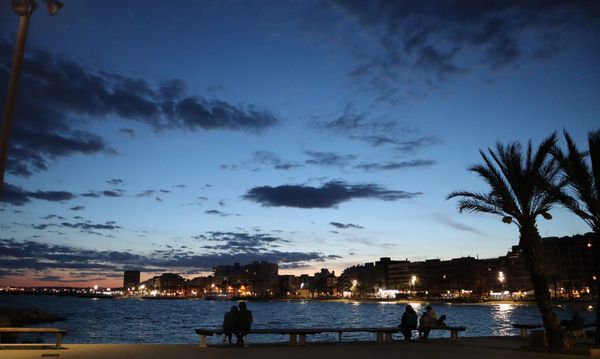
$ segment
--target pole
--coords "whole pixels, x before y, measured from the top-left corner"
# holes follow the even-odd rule
[[[31,12],[29,15],[20,16],[19,27],[12,65],[4,110],[0,141],[0,197],[1,197],[4,181],[7,158],[12,121],[15,107],[21,69],[24,53]]]

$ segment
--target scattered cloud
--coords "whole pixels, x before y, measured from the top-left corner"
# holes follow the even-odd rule
[[[432,216],[435,220],[443,224],[459,230],[476,234],[481,236],[485,236],[485,233],[475,228],[465,224],[458,222],[455,221],[451,219],[447,216],[442,214],[436,214]]]
[[[478,68],[496,70],[516,65],[524,61],[555,56],[564,44],[563,34],[569,29],[583,29],[600,18],[600,4],[594,1],[581,1],[561,0],[548,2],[544,1],[471,1],[467,3],[458,0],[440,1],[433,0],[419,1],[378,0],[366,2],[337,0],[337,5],[351,19],[355,19],[359,27],[366,30],[365,35],[375,39],[369,44],[375,44],[366,53],[362,63],[351,73],[354,77],[365,80],[370,87],[378,91],[383,99],[393,101],[414,91],[415,83],[431,87]]]
[[[87,222],[82,222],[74,223],[64,222],[60,223],[60,227],[88,230],[114,230],[122,228],[113,221],[109,221],[103,224],[95,224]]]
[[[385,117],[373,118],[366,112],[362,112],[358,110],[351,104],[347,104],[340,115],[331,120],[317,119],[311,124],[317,129],[325,132],[343,136],[364,142],[374,147],[389,146],[402,153],[407,153],[414,152],[422,148],[441,143],[441,140],[435,136],[429,135],[423,135],[417,130],[401,124],[399,120],[391,119]]]
[[[210,215],[217,215],[221,217],[240,216],[241,216],[240,214],[232,213],[228,213],[224,212],[214,209],[209,209],[211,210],[207,210],[203,213]]]
[[[154,190],[144,190],[136,195],[136,197],[149,197],[154,195],[156,191]]]
[[[376,163],[363,163],[355,167],[366,171],[384,170],[384,171],[405,169],[407,168],[411,168],[426,167],[434,165],[437,161],[429,160],[413,160],[409,161],[394,162]]]
[[[95,198],[103,197],[116,198],[124,196],[125,192],[124,190],[119,189],[115,189],[113,190],[91,191],[82,194],[80,195],[84,197]]]
[[[289,241],[276,236],[258,233],[252,234],[244,232],[206,232],[208,233],[193,236],[194,239],[209,243],[203,246],[204,249],[221,251],[228,253],[257,253],[265,251],[269,251],[273,248],[278,247],[280,243],[288,243]],[[217,241],[217,245],[213,243]]]
[[[346,224],[338,222],[330,222],[330,225],[340,229],[365,229],[362,226],[350,223]]]
[[[85,209],[87,207],[80,205],[72,207],[69,209],[75,211],[80,211]]]
[[[64,220],[65,218],[59,215],[53,214],[49,214],[51,215],[47,215],[39,218],[44,220],[55,219]]]
[[[110,179],[105,181],[106,183],[115,186],[122,185],[124,184],[124,180],[122,179]]]
[[[346,155],[333,152],[306,151],[305,151],[304,154],[311,158],[305,160],[305,164],[313,165],[329,167],[344,167],[348,165],[356,159],[356,155]]]
[[[263,206],[272,207],[323,208],[336,208],[340,203],[359,198],[372,198],[387,201],[394,201],[402,199],[409,199],[414,198],[422,194],[421,192],[410,192],[387,189],[379,185],[373,184],[351,184],[341,181],[331,181],[324,184],[320,187],[316,187],[301,185],[283,185],[275,187],[267,186],[255,187],[249,190],[242,198],[259,203]]]
[[[150,271],[161,271],[210,270],[218,265],[236,263],[249,263],[262,260],[280,264],[282,267],[302,265],[307,262],[322,262],[341,258],[336,255],[326,255],[315,251],[303,252],[274,250],[281,244],[287,244],[287,240],[267,234],[239,232],[209,232],[192,237],[198,241],[200,248],[195,250],[190,246],[171,246],[156,250],[148,255],[135,254],[130,251],[119,251],[88,249],[39,242],[30,240],[0,239],[0,277],[18,273],[22,275],[29,274],[38,275],[56,275],[47,271],[71,270],[80,273],[86,272],[85,277],[96,274],[100,277],[120,277],[122,269],[129,268]],[[114,222],[107,222],[108,225],[114,225]],[[77,229],[81,226],[73,224]]]
[[[302,164],[284,160],[280,158],[280,156],[273,152],[269,151],[254,151],[252,154],[252,159],[247,160],[237,164],[228,165],[224,164],[219,167],[224,170],[229,170],[250,169],[254,171],[260,170],[264,165],[276,170],[290,170],[295,168],[302,167]]]

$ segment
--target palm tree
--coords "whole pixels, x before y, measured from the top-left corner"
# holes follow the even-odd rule
[[[564,130],[564,136],[567,143],[567,153],[563,154],[561,150],[555,147],[552,152],[560,166],[567,184],[571,191],[571,195],[562,198],[563,205],[585,221],[594,232],[593,249],[593,269],[598,299],[596,309],[596,325],[600,324],[600,200],[600,129],[588,134],[589,153],[581,153],[568,133]],[[600,331],[597,329],[595,341],[600,345]],[[590,165],[586,159],[588,154],[590,159]]]
[[[446,199],[459,197],[458,207],[460,212],[466,211],[495,214],[501,216],[504,223],[515,223],[519,230],[519,245],[523,252],[526,265],[532,280],[535,292],[535,298],[540,311],[550,347],[558,348],[563,346],[561,330],[553,309],[544,261],[541,237],[537,229],[536,218],[540,215],[546,219],[552,218],[548,212],[559,200],[560,189],[556,184],[559,172],[558,166],[555,159],[549,156],[551,150],[555,145],[557,135],[553,134],[541,143],[535,154],[530,140],[525,154],[519,142],[505,145],[498,143],[495,151],[488,149],[489,155],[480,150],[484,163],[471,166],[468,170],[478,174],[490,187],[489,193],[477,193],[465,191],[452,192]]]

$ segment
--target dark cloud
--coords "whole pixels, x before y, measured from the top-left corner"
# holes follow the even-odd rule
[[[585,26],[592,22],[597,23],[600,16],[600,2],[574,0],[537,1],[437,0],[413,1],[401,0],[350,1],[337,0],[339,7],[354,19],[375,38],[378,50],[371,49],[372,56],[354,71],[353,75],[367,80],[370,85],[386,96],[399,97],[407,94],[399,92],[402,87],[417,81],[433,86],[454,76],[482,67],[494,70],[518,64],[521,60],[554,56],[563,45],[561,36],[568,30],[593,31]]]
[[[260,109],[253,105],[233,104],[217,99],[207,99],[187,93],[184,82],[178,79],[167,81],[158,86],[153,86],[143,80],[87,68],[66,58],[55,56],[47,52],[35,49],[28,49],[23,66],[19,92],[29,95],[18,98],[7,170],[15,175],[29,176],[36,172],[48,170],[51,162],[59,158],[76,154],[116,153],[103,138],[84,129],[89,119],[101,120],[109,116],[142,123],[151,127],[156,131],[179,130],[189,131],[208,130],[228,130],[258,133],[277,124],[280,120],[269,111]],[[12,51],[12,47],[8,41],[0,39],[0,83],[8,83]],[[134,130],[123,128],[120,132],[133,136]],[[1,86],[0,97],[4,98],[6,88]]]
[[[356,159],[356,155],[346,155],[332,152],[306,151],[305,150],[304,154],[310,157],[310,159],[304,160],[306,164],[322,166],[331,167],[344,167]]]
[[[309,208],[328,208],[337,207],[340,203],[359,198],[372,198],[387,201],[394,201],[402,199],[408,199],[416,197],[423,193],[417,192],[413,193],[404,191],[390,190],[375,184],[349,184],[342,181],[331,181],[319,187],[315,187],[300,185],[283,185],[275,187],[267,186],[255,187],[249,190],[242,198],[259,203],[263,206]]]
[[[331,225],[337,228],[344,229],[362,229],[365,227],[362,227],[362,226],[350,223],[346,224],[338,222],[330,222]]]
[[[89,230],[114,230],[122,228],[113,221],[109,221],[103,224],[95,224],[87,222],[82,222],[74,223],[64,222],[60,223],[61,228],[62,227],[78,229]]]
[[[53,214],[44,216],[39,218],[42,219],[47,220],[51,219],[55,219],[64,220],[65,218],[59,215]]]
[[[429,160],[413,160],[409,161],[394,162],[378,163],[364,163],[355,167],[366,171],[387,170],[398,170],[408,168],[421,167],[425,167],[434,165],[437,161]]]
[[[121,197],[125,194],[125,191],[120,189],[115,189],[113,190],[93,191],[89,191],[86,193],[81,194],[81,196],[93,198],[98,198],[103,196],[106,197],[114,198]]]
[[[71,200],[77,196],[71,192],[63,191],[43,191],[39,190],[35,191],[27,191],[17,186],[15,186],[5,183],[0,197],[0,201],[17,206],[21,206],[29,202],[33,199],[45,200],[52,202],[59,202]]]
[[[105,190],[100,192],[103,196],[108,197],[122,197],[124,193],[124,191],[119,189],[114,189],[116,190]]]
[[[75,211],[80,211],[85,209],[87,207],[80,205],[72,207],[69,209]]]
[[[422,135],[416,130],[402,124],[397,120],[391,120],[385,117],[377,118],[371,118],[367,112],[362,112],[355,109],[353,105],[348,104],[339,116],[331,120],[317,120],[313,122],[313,126],[322,131],[362,141],[375,147],[390,146],[394,148],[399,152],[413,152],[422,148],[441,143],[441,140],[435,136],[429,135]]]

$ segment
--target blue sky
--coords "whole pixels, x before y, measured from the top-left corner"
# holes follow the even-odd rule
[[[50,18],[41,5],[32,17],[14,128],[0,220],[0,284],[88,285],[96,282],[117,285],[123,268],[140,268],[148,274],[169,270],[191,275],[208,272],[213,265],[258,260],[278,261],[281,272],[312,273],[325,266],[335,270],[387,256],[397,259],[452,258],[462,256],[496,257],[517,243],[517,227],[505,225],[493,216],[458,214],[455,202],[443,200],[449,192],[460,189],[485,190],[484,183],[465,168],[480,161],[478,151],[500,142],[539,140],[565,128],[583,148],[588,131],[598,128],[600,111],[600,9],[595,1],[560,1],[542,2],[434,1],[414,2],[370,1],[186,1],[176,2],[67,1],[59,14]],[[6,3],[0,9],[0,93],[4,99],[18,19]],[[552,221],[538,223],[542,236],[570,235],[588,231],[583,222],[558,207]]]

